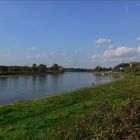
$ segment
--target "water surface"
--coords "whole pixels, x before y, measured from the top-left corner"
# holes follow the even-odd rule
[[[67,72],[63,74],[53,75],[54,74],[47,75],[43,75],[23,76],[1,76],[0,79],[0,104],[6,103],[10,103],[16,101],[22,100],[35,98],[43,96],[52,95],[57,93],[61,93],[65,91],[69,91],[75,89],[87,86],[90,86],[93,82],[96,84],[108,82],[114,78],[110,75],[101,76],[86,72]]]

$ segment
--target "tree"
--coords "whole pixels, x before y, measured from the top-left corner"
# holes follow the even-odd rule
[[[59,68],[58,64],[54,64],[51,68],[52,71],[59,71],[59,70],[60,66]]]
[[[8,67],[6,66],[1,66],[0,69],[2,72],[7,72],[8,71]]]
[[[59,72],[64,72],[64,69],[61,65],[59,68]]]
[[[103,69],[99,66],[99,65],[93,70],[99,72]]]
[[[38,69],[36,64],[34,64],[33,63],[32,68],[33,71],[37,71]]]
[[[42,64],[41,63],[38,67],[38,70],[41,72],[46,72],[46,67],[47,69],[46,65]]]

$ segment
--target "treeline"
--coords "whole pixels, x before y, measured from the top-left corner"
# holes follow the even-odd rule
[[[0,68],[0,73],[1,75],[6,74],[6,75],[10,74],[8,75],[13,74],[33,74],[48,73],[62,73],[64,71],[63,67],[58,65],[59,64],[55,64],[50,67],[46,67],[48,66],[43,64],[36,65],[38,64],[34,64],[31,66],[5,66],[1,65]]]
[[[98,65],[99,66],[96,66],[93,70],[93,72],[100,72],[109,71],[113,71],[113,68],[109,67],[110,68],[104,67],[102,67]]]
[[[140,62],[134,62],[124,63],[125,62],[121,63],[113,67],[108,67],[110,68],[104,67],[102,67],[98,65],[98,66],[93,69],[93,72],[101,72],[108,71],[123,72],[140,72]]]
[[[71,72],[92,72],[94,70],[92,69],[88,69],[76,68],[64,68],[64,71]]]
[[[8,66],[0,65],[0,75],[5,75],[3,74],[7,75],[10,74],[8,75],[13,74],[11,75],[16,74],[34,74],[49,73],[56,74],[66,72],[91,72],[94,70],[92,69],[73,68],[65,68],[61,66],[57,65],[59,64],[54,64],[50,67],[46,66],[48,65],[41,64],[37,65],[38,64],[34,64],[31,66]]]
[[[123,61],[123,63],[116,65],[114,68],[115,71],[128,72],[140,72],[140,62],[136,62],[124,63]]]
[[[124,63],[124,62],[119,64],[114,67],[108,67],[110,68],[105,67],[97,66],[93,69],[89,69],[75,68],[65,68],[61,66],[57,65],[59,64],[54,64],[50,67],[46,66],[48,65],[41,64],[37,65],[38,64],[34,64],[31,66],[2,66],[1,64],[0,69],[0,75],[6,75],[23,74],[40,74],[44,73],[42,74],[49,73],[56,74],[66,72],[106,72],[110,71],[121,72],[139,72],[140,74],[140,62],[136,62]]]

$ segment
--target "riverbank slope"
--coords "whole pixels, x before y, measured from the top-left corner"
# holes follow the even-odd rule
[[[110,83],[105,84],[82,89],[75,91],[69,92],[69,94],[64,94],[51,97],[41,98],[36,100],[32,100],[19,102],[9,105],[5,105],[0,107],[0,139],[11,140],[19,139],[22,140],[27,140],[66,139],[93,139],[91,138],[100,139],[135,139],[140,137],[140,118],[139,114],[140,110],[140,76],[129,75],[119,80],[114,81]]]

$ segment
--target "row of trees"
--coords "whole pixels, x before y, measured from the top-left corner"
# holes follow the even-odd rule
[[[69,71],[73,72],[71,71],[84,72],[93,72],[91,71],[95,72],[108,71],[116,71],[133,72],[138,72],[136,71],[140,72],[140,62],[132,62],[128,63],[122,63],[117,65],[113,68],[109,67],[110,68],[98,66],[93,69],[89,69],[73,68],[62,68],[64,67],[57,65],[59,64],[55,64],[50,67],[46,67],[48,66],[43,64],[36,65],[38,64],[34,64],[31,66],[0,66],[0,74],[7,73],[11,74],[11,73],[15,74],[26,73],[47,73],[45,72],[54,73],[61,73],[65,71]]]
[[[36,65],[38,64],[34,64],[30,67],[31,66],[0,66],[0,73],[6,73],[10,72],[9,73],[13,72],[26,73],[24,72],[29,73],[35,73],[39,72],[43,73],[50,72],[63,72],[63,67],[58,65],[59,64],[55,64],[50,67],[46,67],[48,66],[43,64]]]

